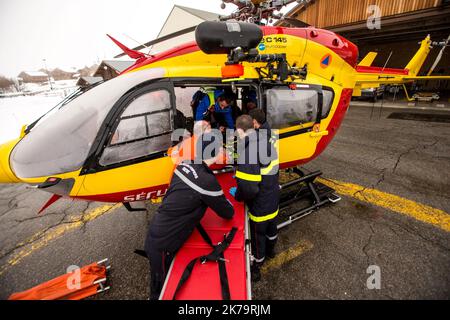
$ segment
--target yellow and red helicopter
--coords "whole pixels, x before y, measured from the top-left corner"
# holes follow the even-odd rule
[[[186,118],[191,117],[190,101],[194,93],[201,87],[209,86],[232,89],[238,95],[238,104],[243,102],[242,91],[253,90],[257,93],[258,107],[265,109],[270,125],[279,132],[279,159],[281,168],[291,168],[308,162],[320,155],[334,137],[345,116],[352,96],[361,95],[361,89],[376,87],[382,84],[403,84],[422,79],[444,78],[417,76],[431,48],[431,37],[426,37],[406,67],[402,69],[371,67],[375,54],[371,53],[358,64],[358,48],[353,43],[333,32],[312,27],[292,28],[262,25],[262,21],[280,17],[275,13],[291,1],[237,0],[224,0],[238,6],[237,12],[216,22],[205,22],[196,27],[196,40],[155,55],[149,55],[138,51],[144,47],[130,49],[113,39],[127,55],[136,60],[135,64],[113,79],[71,96],[53,110],[22,130],[20,137],[0,146],[0,183],[27,183],[54,194],[43,209],[61,197],[106,202],[123,202],[130,209],[129,202],[161,198],[165,194],[174,166],[166,151],[172,146],[171,133],[182,125],[176,118],[182,112]],[[145,44],[149,46],[195,29],[190,28]]]

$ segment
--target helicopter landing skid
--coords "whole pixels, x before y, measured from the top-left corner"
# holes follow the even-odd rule
[[[316,178],[322,175],[322,171],[316,171],[306,174],[299,168],[297,167],[291,170],[300,177],[296,179],[280,185],[282,191],[280,199],[280,213],[279,220],[284,219],[285,220],[277,225],[278,229],[284,228],[293,222],[310,214],[325,205],[338,202],[342,199],[335,193],[335,190],[319,182],[313,182]],[[291,213],[289,209],[295,204],[307,201],[308,203],[305,207],[299,210],[297,209]]]
[[[124,202],[122,203],[125,208],[130,212],[140,212],[147,211],[147,209],[145,208],[135,208],[131,207],[130,203],[128,202]]]

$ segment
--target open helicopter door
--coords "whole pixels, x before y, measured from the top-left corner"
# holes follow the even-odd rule
[[[279,86],[266,85],[263,94],[266,110],[267,120],[273,129],[278,129],[279,138],[278,149],[289,150],[288,159],[280,159],[280,164],[291,162],[299,158],[309,158],[314,154],[320,139],[328,134],[322,121],[328,118],[334,101],[334,91],[330,88],[317,85],[303,84],[293,84],[289,85]],[[341,199],[335,194],[333,189],[313,181],[323,173],[317,171],[307,174],[299,168],[295,168],[288,172],[297,176],[294,180],[281,185],[282,191],[280,201],[280,222],[278,228],[282,228],[314,211],[325,204],[337,202]],[[291,204],[307,201],[303,208],[292,211]]]
[[[171,160],[165,152],[172,146],[171,135],[175,128],[176,107],[173,86],[167,79],[159,79],[150,84],[138,87],[122,96],[110,111],[97,137],[98,144],[86,162],[81,173],[86,175],[84,183],[79,193],[79,198],[94,200],[117,202],[122,202],[130,208],[129,202],[153,199],[163,196],[166,191],[173,165]],[[117,181],[120,181],[120,190],[118,190]]]

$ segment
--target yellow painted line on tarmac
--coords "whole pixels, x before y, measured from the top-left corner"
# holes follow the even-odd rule
[[[265,262],[261,269],[261,273],[264,274],[271,270],[276,269],[280,267],[286,263],[296,258],[302,254],[312,249],[314,245],[310,241],[306,240],[301,240],[297,245],[277,255],[272,259]]]
[[[328,179],[318,178],[317,181],[326,185],[336,190],[336,192],[342,195],[352,197],[364,202],[370,203],[390,210],[399,213],[406,215],[415,219],[438,227],[450,233],[450,215],[444,211],[410,200],[403,198],[399,196],[383,192],[376,189],[366,188],[359,185]]]
[[[46,246],[52,241],[60,237],[67,232],[81,227],[86,223],[94,220],[105,214],[110,213],[121,206],[122,206],[121,202],[113,205],[104,205],[93,209],[84,214],[82,217],[73,218],[66,222],[64,222],[53,228],[45,231],[41,231],[35,234],[23,242],[18,244],[18,247],[26,247],[15,254],[6,262],[6,264],[0,267],[0,275],[2,275],[8,268],[17,264],[35,251]]]

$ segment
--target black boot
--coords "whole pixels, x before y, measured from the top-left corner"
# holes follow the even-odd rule
[[[253,282],[257,282],[261,280],[260,264],[256,263],[254,263],[251,267],[251,281]]]
[[[265,255],[267,259],[272,259],[276,256],[275,247],[276,241],[272,241],[268,240],[266,244],[266,255]]]
[[[155,275],[157,276],[153,276],[150,282],[150,300],[158,300],[160,296],[162,288],[162,284],[159,278],[159,275]]]

